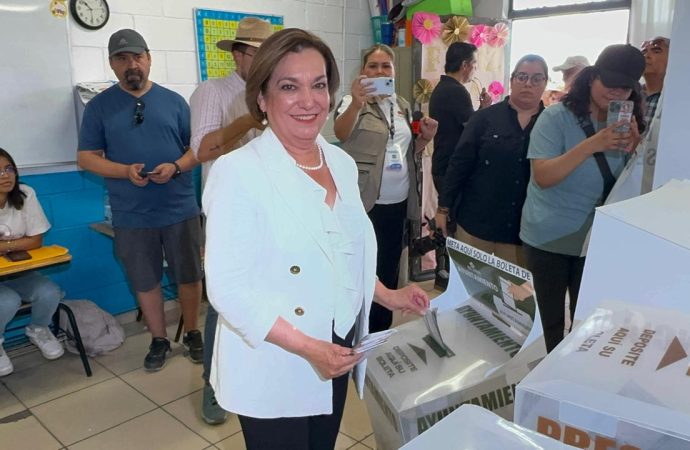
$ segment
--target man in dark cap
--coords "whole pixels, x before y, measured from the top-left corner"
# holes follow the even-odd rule
[[[104,177],[112,208],[115,251],[124,266],[130,285],[135,294],[153,340],[143,363],[146,370],[157,371],[163,367],[170,347],[166,332],[161,285],[164,256],[176,282],[186,332],[183,341],[192,362],[201,363],[203,358],[203,342],[197,323],[202,284],[200,256],[201,243],[200,214],[190,172],[197,162],[189,148],[190,130],[190,115],[188,106],[180,95],[149,80],[151,56],[144,38],[134,30],[122,29],[111,35],[108,46],[110,66],[120,82],[96,96],[86,106],[80,131],[78,149],[78,164],[84,169]]]

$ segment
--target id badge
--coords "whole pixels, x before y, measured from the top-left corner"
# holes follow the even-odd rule
[[[387,149],[385,159],[385,170],[394,171],[398,171],[402,170],[403,166],[402,156],[401,152],[397,146],[393,146],[392,148]]]

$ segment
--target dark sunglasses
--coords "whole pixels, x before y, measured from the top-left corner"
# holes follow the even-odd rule
[[[518,72],[513,75],[513,79],[517,81],[522,84],[526,84],[529,79],[532,85],[539,85],[547,80],[547,78],[544,74],[540,73],[536,73],[531,75],[531,77],[528,73],[522,72]]]
[[[137,100],[135,107],[133,121],[134,125],[137,126],[142,124],[144,120],[144,116],[145,104],[142,100]]]

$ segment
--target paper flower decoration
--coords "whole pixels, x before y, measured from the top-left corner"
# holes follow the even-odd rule
[[[447,47],[456,42],[465,42],[470,34],[470,25],[468,19],[462,16],[452,16],[444,23],[441,39]]]
[[[427,103],[429,100],[433,91],[433,84],[429,80],[425,79],[419,79],[415,84],[413,88],[413,95],[416,102],[420,104]]]
[[[501,95],[506,91],[502,83],[497,81],[493,81],[488,85],[487,91],[491,96],[494,103],[500,100]]]
[[[492,47],[503,47],[506,43],[509,37],[509,29],[507,25],[503,23],[497,23],[495,26],[487,28],[486,39],[486,43]]]
[[[439,16],[435,14],[423,12],[419,12],[414,14],[412,21],[412,35],[423,44],[429,44],[441,34],[441,24]]]
[[[469,42],[479,48],[486,42],[487,34],[487,26],[483,24],[479,24],[471,27],[471,31],[469,37]]]

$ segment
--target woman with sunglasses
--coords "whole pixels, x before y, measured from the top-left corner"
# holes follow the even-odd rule
[[[383,77],[395,78],[394,53],[390,47],[378,43],[366,51],[363,57],[360,75],[352,83],[351,94],[344,97],[336,111],[334,127],[335,135],[342,143],[343,149],[356,161],[359,171],[359,187],[362,200],[375,231],[378,249],[377,258],[377,277],[388,289],[397,289],[401,256],[406,219],[421,220],[420,188],[421,184],[421,162],[419,155],[436,134],[437,122],[427,116],[420,120],[419,132],[415,137],[411,127],[411,110],[408,102],[395,94],[388,96],[374,95],[375,89],[367,79]],[[371,310],[369,328],[370,332],[388,329],[393,321],[391,311],[375,303]]]
[[[521,263],[519,230],[520,218],[529,179],[529,164],[526,157],[530,134],[535,121],[544,108],[541,98],[546,86],[548,67],[543,58],[536,55],[525,55],[518,61],[510,79],[511,95],[500,103],[474,113],[466,125],[462,135],[451,156],[439,198],[439,205],[436,217],[438,225],[445,234],[448,215],[452,214],[458,225],[456,238],[482,250],[517,264]]]
[[[32,343],[38,347],[45,358],[50,360],[59,358],[64,352],[62,345],[54,336],[48,327],[62,297],[62,292],[58,285],[35,270],[23,274],[3,278],[0,282],[0,377],[13,372],[13,365],[2,346],[4,341],[3,334],[7,324],[11,321],[23,302],[32,303],[31,323],[25,328],[25,333]],[[25,184],[20,184],[16,164],[8,152],[0,147],[0,257],[6,257],[8,253],[35,249],[41,247],[44,234],[50,227],[34,190]]]
[[[522,216],[520,233],[528,269],[532,272],[547,350],[551,351],[564,338],[565,296],[568,290],[570,301],[570,318],[574,315],[585,259],[583,255],[586,237],[592,225],[595,207],[602,204],[616,179],[623,169],[629,152],[634,149],[640,139],[639,134],[644,130],[639,81],[645,67],[645,60],[640,51],[629,45],[611,45],[603,50],[595,64],[582,70],[561,103],[548,108],[542,113],[533,130],[527,156],[531,161],[532,172]],[[608,103],[614,100],[629,100],[634,103],[633,116],[627,132],[618,128],[627,123],[622,121],[607,126]]]

